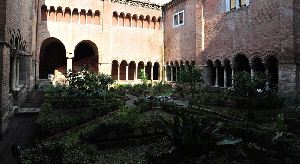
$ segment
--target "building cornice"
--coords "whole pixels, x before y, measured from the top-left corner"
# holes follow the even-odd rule
[[[152,2],[135,0],[111,0],[111,2],[116,3],[124,4],[132,6],[136,6],[141,7],[152,9],[158,10],[162,10],[163,8],[163,6]]]
[[[169,2],[170,3],[165,4],[163,10],[165,11],[181,3],[185,1],[186,0],[173,0]]]

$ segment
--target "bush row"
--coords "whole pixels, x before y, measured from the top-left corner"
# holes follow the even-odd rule
[[[106,105],[100,106],[96,106],[92,107],[90,111],[85,111],[84,114],[80,114],[73,116],[66,116],[61,119],[57,121],[53,118],[53,114],[52,113],[53,111],[52,106],[50,102],[46,101],[42,104],[41,110],[39,116],[36,121],[36,130],[38,138],[41,139],[48,137],[55,134],[59,132],[76,126],[84,123],[97,117],[102,116],[109,113],[110,112],[117,110],[124,106],[124,101],[120,101],[115,99],[114,100],[110,100],[108,104]]]
[[[263,148],[267,150],[267,152],[275,158],[279,159],[283,159],[288,158],[294,162],[296,163],[300,161],[300,138],[297,137],[293,135],[290,135],[286,134],[282,136],[277,139],[274,139],[275,135],[275,131],[273,130],[263,128],[256,124],[247,122],[231,122],[227,124],[226,124],[220,128],[220,133],[227,134],[233,136],[233,137],[242,138],[245,143],[254,143],[261,148]]]

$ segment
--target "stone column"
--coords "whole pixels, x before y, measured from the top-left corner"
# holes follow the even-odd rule
[[[218,71],[219,67],[218,65],[215,65],[216,69],[215,83],[215,87],[219,87],[218,81],[219,79],[218,80],[219,69]]]
[[[138,78],[138,64],[136,64],[135,75],[134,80],[136,81]]]
[[[117,81],[120,81],[120,64],[118,62],[118,77]]]
[[[73,57],[67,57],[67,71],[68,73],[71,69],[72,72],[72,65]]]
[[[173,81],[173,67],[170,67],[171,79],[170,81]]]
[[[19,73],[20,69],[19,71],[20,66],[19,63],[20,65],[19,61],[20,63],[19,58],[14,59],[16,60],[16,77],[15,81],[16,79],[15,83],[17,83],[15,85],[16,89],[19,89],[19,81],[20,71]]]
[[[255,77],[254,76],[255,70],[254,65],[250,63],[249,65],[251,69],[251,78]]]
[[[226,65],[224,65],[224,87],[227,88],[227,78],[228,80],[227,76],[228,77],[227,73],[228,69],[228,66]]]
[[[128,81],[128,72],[129,74],[128,69],[128,64],[126,64],[126,81]]]
[[[235,68],[232,64],[232,77],[235,73]],[[234,80],[233,79],[231,80],[232,88],[234,87]]]
[[[11,64],[12,63],[10,67],[11,74],[10,78],[11,84],[10,83],[11,87],[10,85],[11,89],[10,87],[11,90],[16,90],[16,57],[12,57],[11,60],[12,60]]]
[[[153,65],[151,68],[151,75],[150,80],[153,80]]]

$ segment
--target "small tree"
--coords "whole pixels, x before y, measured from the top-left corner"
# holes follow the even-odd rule
[[[85,98],[94,98],[103,96],[105,102],[105,93],[108,88],[108,85],[114,83],[114,78],[108,75],[102,74],[98,74],[89,69],[86,65],[85,67],[83,67],[79,70],[69,71],[67,75],[68,86],[66,87],[66,91],[68,95],[73,95],[71,96],[77,97],[81,100]]]
[[[145,74],[145,69],[141,69],[139,72],[139,76],[142,82],[142,84],[146,84],[148,79],[148,77],[146,73]]]
[[[179,83],[189,84],[190,86],[191,91],[192,95],[194,93],[194,89],[193,86],[194,86],[198,83],[204,82],[203,81],[203,69],[198,68],[196,67],[192,67],[191,69],[188,67],[184,67],[182,70],[181,68],[178,74],[177,81]]]
[[[250,73],[245,71],[241,72],[238,72],[234,74],[232,78],[234,83],[233,84],[233,89],[229,92],[231,96],[248,98],[247,99],[251,101],[251,105],[254,105],[254,99],[272,99],[276,97],[277,97],[277,88],[275,87],[269,88],[269,86],[265,86],[268,84],[269,78],[270,77],[268,74],[260,72],[255,72],[253,77],[251,77]]]

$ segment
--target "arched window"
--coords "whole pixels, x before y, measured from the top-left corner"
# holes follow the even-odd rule
[[[153,17],[150,23],[150,27],[151,29],[155,29],[156,22],[156,18],[154,17]]]
[[[143,28],[143,19],[144,19],[142,15],[141,15],[138,20],[138,26],[139,28]]]
[[[81,10],[80,15],[80,24],[86,24],[86,14],[85,10]]]
[[[123,13],[121,13],[119,17],[119,26],[124,26],[124,17],[125,17]]]
[[[94,25],[100,25],[100,12],[98,11],[96,11],[94,15]]]
[[[160,28],[161,24],[160,25],[161,21],[161,18],[158,18],[157,23],[156,21],[155,28],[156,30],[160,30],[161,26]]]
[[[131,27],[131,18],[129,14],[127,14],[125,18],[125,27]]]
[[[53,6],[50,7],[50,12],[49,21],[53,21],[54,23],[55,19],[55,10]]]
[[[41,21],[47,21],[48,11],[47,12],[47,7],[46,6],[42,6],[41,9]]]
[[[74,9],[72,13],[72,23],[78,23],[78,9]]]
[[[64,22],[70,23],[71,21],[71,12],[69,8],[67,8],[65,9],[64,18]]]
[[[112,25],[118,25],[118,15],[115,11],[113,14],[112,21]]]
[[[62,22],[62,8],[58,7],[60,8],[57,8],[56,18],[56,22]]]
[[[90,9],[87,14],[87,24],[92,24],[92,11]]]
[[[144,22],[144,28],[149,28],[150,20],[149,16],[147,16]]]
[[[137,16],[135,14],[132,18],[132,27],[137,27]]]

